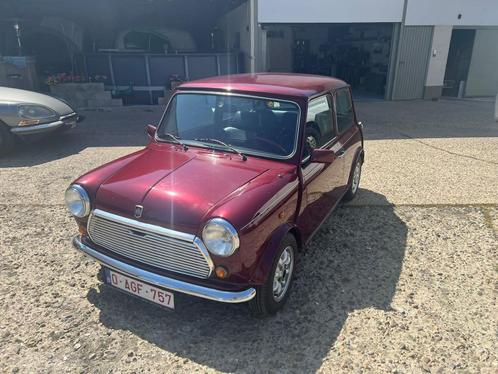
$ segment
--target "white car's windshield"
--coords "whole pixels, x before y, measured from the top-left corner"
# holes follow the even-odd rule
[[[160,125],[157,134],[159,138],[165,141],[174,141],[173,136],[186,145],[199,145],[231,151],[235,150],[247,155],[264,155],[272,157],[283,158],[291,156],[295,151],[299,108],[295,103],[270,99],[218,94],[178,93],[172,100],[163,121]]]

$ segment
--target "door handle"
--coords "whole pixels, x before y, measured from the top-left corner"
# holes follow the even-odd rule
[[[338,158],[343,158],[345,156],[346,152],[344,149],[339,150],[337,153],[336,152]]]

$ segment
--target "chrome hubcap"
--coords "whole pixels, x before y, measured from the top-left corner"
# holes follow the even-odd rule
[[[358,161],[355,167],[352,182],[352,192],[355,194],[359,186],[361,173],[361,165]]]
[[[282,252],[278,261],[273,280],[273,297],[276,302],[281,301],[284,297],[289,287],[292,275],[294,263],[293,255],[293,251],[292,247],[288,246]]]

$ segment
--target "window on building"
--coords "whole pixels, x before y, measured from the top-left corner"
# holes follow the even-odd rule
[[[124,40],[124,45],[127,50],[145,51],[153,53],[164,53],[168,52],[171,48],[169,43],[166,39],[159,36],[153,33],[147,32],[134,31],[130,31],[125,35]]]
[[[340,133],[344,132],[352,126],[354,122],[354,114],[353,109],[352,102],[349,89],[344,89],[338,90],[335,96],[336,102],[337,121],[338,131]]]

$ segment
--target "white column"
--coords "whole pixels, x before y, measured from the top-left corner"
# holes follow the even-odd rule
[[[256,0],[250,0],[250,72],[255,74],[256,70],[256,48],[257,26],[257,5]]]
[[[427,76],[426,80],[424,98],[429,99],[439,98],[442,92],[445,73],[453,26],[434,26],[433,38],[431,48]]]
[[[495,104],[495,119],[498,123],[498,95],[497,93]]]

